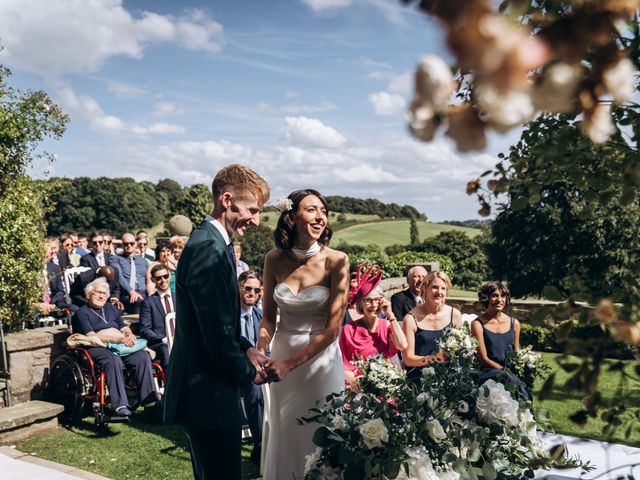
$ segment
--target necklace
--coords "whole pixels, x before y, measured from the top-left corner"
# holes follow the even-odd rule
[[[101,314],[92,308],[92,311],[101,319],[102,319],[105,324],[109,323],[108,322],[104,313],[104,307],[102,307],[101,309],[100,307]]]
[[[312,246],[306,249],[299,249],[295,247],[291,247],[291,251],[295,257],[299,260],[305,260],[315,255],[321,250],[322,246],[317,240]]]

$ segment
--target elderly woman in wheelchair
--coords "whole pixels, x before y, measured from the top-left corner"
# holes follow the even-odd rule
[[[109,296],[109,285],[104,278],[100,277],[88,284],[85,290],[87,304],[79,309],[72,318],[72,332],[97,337],[108,347],[88,347],[88,352],[92,360],[105,374],[105,380],[109,393],[110,401],[116,416],[127,417],[131,414],[125,386],[124,367],[132,369],[138,384],[140,404],[145,407],[145,411],[153,414],[162,411],[160,397],[155,387],[151,359],[149,355],[144,349],[146,342],[137,338],[124,322],[115,306],[107,301]]]

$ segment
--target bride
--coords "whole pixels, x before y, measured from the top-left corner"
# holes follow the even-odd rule
[[[328,222],[327,202],[319,192],[310,189],[295,191],[277,203],[281,213],[275,232],[275,240],[278,247],[265,256],[264,273],[263,319],[260,325],[258,350],[266,353],[272,340],[270,361],[267,368],[268,380],[273,382],[270,388],[269,431],[266,446],[264,480],[281,480],[304,477],[305,456],[316,450],[312,440],[315,425],[298,425],[296,418],[309,415],[309,410],[329,394],[343,390],[344,380],[341,356],[337,340],[346,307],[348,284],[348,258],[344,253],[328,248],[332,232]],[[280,318],[276,327],[276,314],[279,307]]]

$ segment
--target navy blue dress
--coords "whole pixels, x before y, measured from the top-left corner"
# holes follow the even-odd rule
[[[494,333],[485,328],[480,320],[475,320],[482,326],[484,342],[488,358],[504,367],[507,363],[508,352],[513,349],[515,344],[515,321],[510,317],[510,327],[508,331],[503,333]],[[482,365],[479,379],[481,384],[487,380],[492,378],[503,383],[512,383],[516,385],[516,393],[531,401],[531,396],[524,384],[516,375],[508,371]]]
[[[424,356],[437,354],[439,350],[438,342],[452,326],[453,314],[454,309],[451,306],[451,316],[450,321],[444,328],[437,330],[425,330],[420,328],[414,314],[408,313],[414,320],[416,327],[414,351],[416,355]],[[418,385],[420,385],[420,380],[422,369],[423,367],[409,367],[407,374],[408,378]]]

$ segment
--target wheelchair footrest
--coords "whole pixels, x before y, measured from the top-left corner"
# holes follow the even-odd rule
[[[110,416],[106,416],[102,417],[102,423],[129,423],[130,421],[130,417],[126,416],[116,416],[108,417]]]

